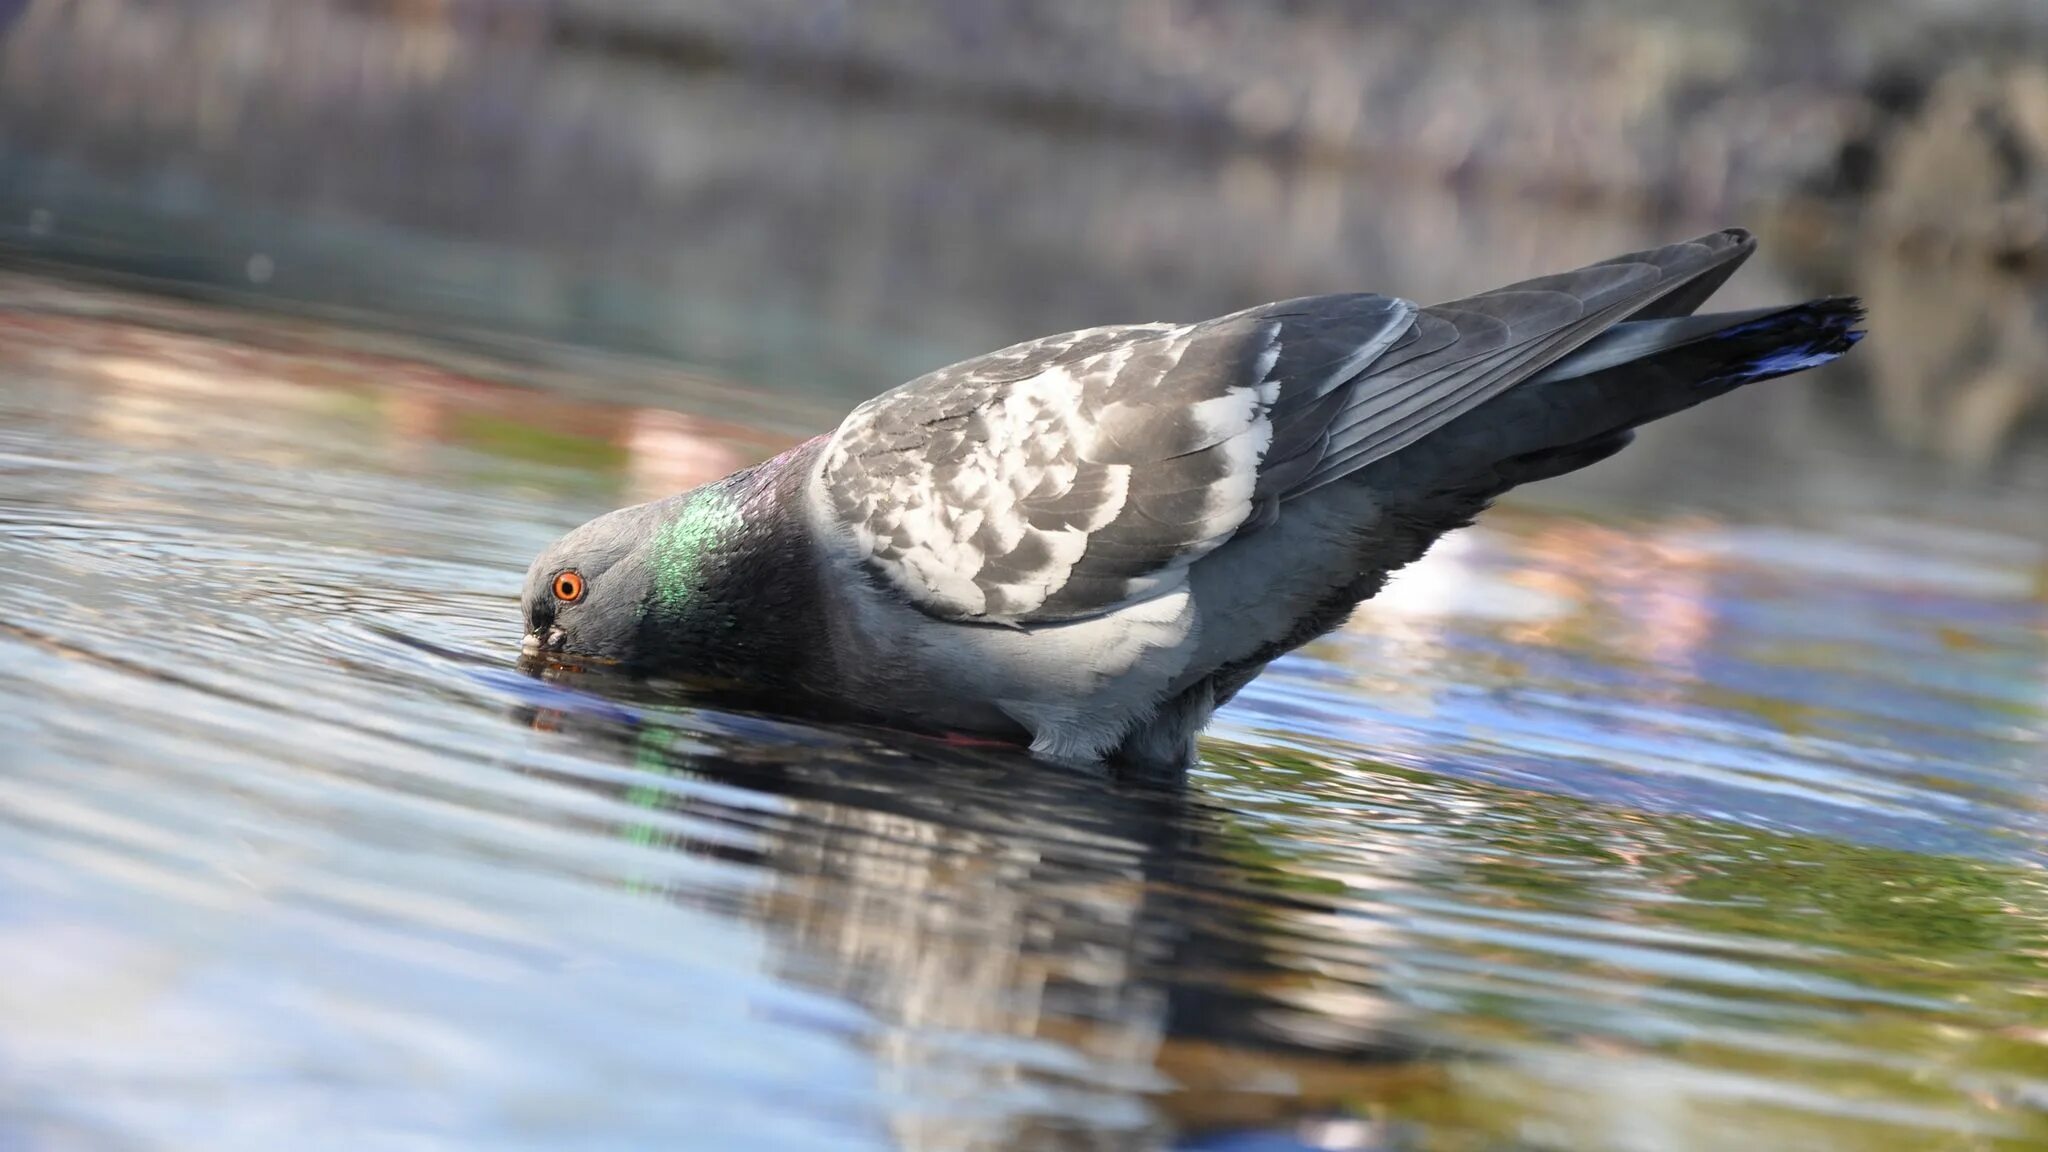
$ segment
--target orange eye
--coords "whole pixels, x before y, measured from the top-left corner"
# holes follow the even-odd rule
[[[586,585],[584,578],[575,570],[565,570],[555,577],[552,586],[553,593],[557,600],[566,604],[572,604],[580,600],[585,595]]]

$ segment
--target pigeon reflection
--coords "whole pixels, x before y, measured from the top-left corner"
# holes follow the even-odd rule
[[[671,702],[626,721],[577,708],[515,707],[514,720],[578,744],[578,751],[664,777],[731,785],[773,804],[722,802],[723,790],[638,786],[531,768],[525,771],[672,814],[687,814],[725,833],[696,838],[622,825],[618,834],[668,849],[761,867],[777,880],[734,910],[783,942],[774,975],[855,1000],[888,1027],[873,1049],[894,1108],[894,1136],[906,1150],[1024,1146],[1127,1147],[1136,1138],[1326,1122],[1334,1113],[1436,1086],[1442,1073],[1403,1032],[1403,1014],[1374,982],[1375,939],[1390,932],[1384,923],[1335,906],[1265,858],[1252,836],[1232,833],[1230,815],[1175,787],[1134,785],[1046,767],[1017,752],[896,734],[751,719],[742,712],[681,713]],[[558,684],[585,674],[558,666],[529,671]],[[1380,1147],[1369,1133],[1344,1147]]]

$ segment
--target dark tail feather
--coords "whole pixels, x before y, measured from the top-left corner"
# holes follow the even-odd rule
[[[1708,370],[1701,383],[1729,389],[1819,366],[1841,357],[1865,335],[1857,326],[1866,315],[1859,299],[1846,296],[1815,300],[1722,329],[1651,359],[1660,369],[1666,357],[1673,361],[1666,370],[1682,370],[1689,362]]]
[[[1562,362],[1439,430],[1426,441],[1434,450],[1400,454],[1388,461],[1385,482],[1445,490],[1471,488],[1492,495],[1516,485],[1576,470],[1614,453],[1629,442],[1632,429],[1752,383],[1798,372],[1836,360],[1861,339],[1862,304],[1853,297],[1833,297],[1768,310],[1623,323]]]
[[[1855,297],[1832,297],[1770,310],[1641,322],[1642,333],[1616,333],[1618,341],[1639,346],[1640,354],[1618,362],[1600,363],[1594,347],[1588,347],[1590,371],[1572,372],[1576,356],[1516,390],[1516,400],[1536,406],[1543,415],[1530,424],[1532,450],[1566,446],[1638,426],[1675,413],[1742,386],[1820,366],[1841,357],[1862,338],[1863,306]]]

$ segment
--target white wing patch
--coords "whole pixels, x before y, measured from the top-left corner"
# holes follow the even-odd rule
[[[1096,460],[1096,424],[1085,415],[1089,394],[1116,379],[1133,355],[1130,343],[1121,343],[991,388],[951,388],[956,404],[931,404],[933,398],[902,390],[877,397],[852,413],[827,448],[821,474],[857,547],[871,564],[935,615],[967,617],[1029,613],[1062,587],[1087,551],[1091,534],[1114,520],[1125,507],[1132,465]],[[1137,330],[1138,338],[1160,345],[1171,365],[1186,346],[1184,328],[1153,327]],[[901,416],[912,416],[925,434],[899,450],[879,443]],[[881,448],[900,459],[879,470],[860,458]],[[1058,338],[1072,348],[1112,330],[1097,329]],[[992,383],[999,381],[1001,360],[981,375]],[[867,484],[843,483],[854,471],[866,475]]]
[[[942,618],[1022,625],[1079,619],[1164,595],[1185,584],[1187,566],[1221,545],[1255,516],[1262,463],[1276,440],[1275,414],[1292,388],[1309,404],[1357,371],[1407,325],[1413,306],[1383,297],[1343,298],[1335,311],[1287,311],[1279,304],[1198,324],[1090,329],[1022,344],[932,373],[857,407],[826,445],[812,483],[811,506],[819,527],[924,612]]]

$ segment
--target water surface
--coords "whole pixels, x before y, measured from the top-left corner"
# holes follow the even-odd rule
[[[2048,1139],[2048,893],[2041,868],[2048,764],[2048,499],[2025,466],[1957,481],[1839,430],[1812,382],[1715,405],[1587,476],[1527,493],[1441,548],[1338,633],[1283,661],[1225,713],[1185,789],[1140,788],[900,736],[731,713],[585,677],[543,684],[515,673],[518,581],[536,549],[593,512],[716,477],[837,419],[835,408],[623,361],[551,367],[14,278],[0,294],[0,957],[0,1148],[1495,1149],[2026,1148]],[[662,407],[593,403],[608,372]]]

